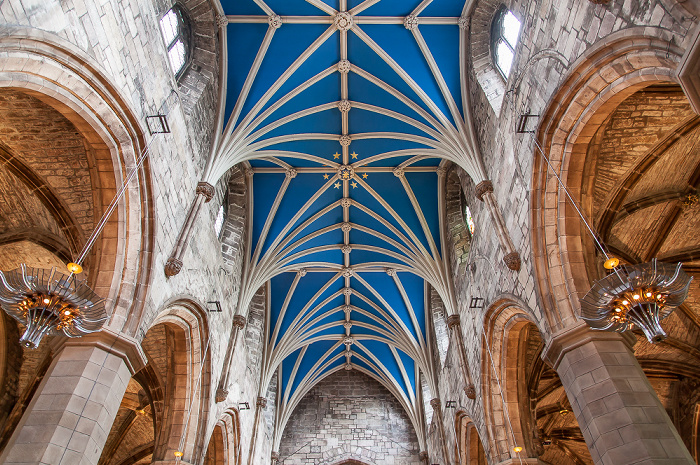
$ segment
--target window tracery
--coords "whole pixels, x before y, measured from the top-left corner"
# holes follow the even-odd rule
[[[190,54],[189,33],[188,21],[182,8],[175,4],[160,20],[160,25],[161,33],[167,49],[169,61],[174,74],[179,77],[184,69],[189,59]]]
[[[505,79],[509,77],[515,54],[515,50],[518,43],[521,27],[521,23],[512,12],[503,6],[498,12],[494,18],[492,25],[492,48],[494,63]]]

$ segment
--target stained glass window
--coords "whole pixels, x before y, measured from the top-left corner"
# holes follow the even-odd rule
[[[172,8],[161,18],[160,23],[161,32],[168,51],[168,57],[175,76],[179,75],[184,68],[187,61],[189,52],[188,47],[186,22],[183,11],[176,5]]]
[[[470,234],[473,235],[474,233],[475,228],[475,224],[473,220],[471,212],[468,206],[465,206],[465,210],[464,215]]]

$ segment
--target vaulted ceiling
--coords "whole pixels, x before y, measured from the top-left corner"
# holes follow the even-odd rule
[[[469,101],[466,95],[464,9],[464,0],[325,0],[222,0],[229,23],[226,28],[227,90],[214,152],[206,169],[205,179],[215,181],[234,164],[248,161],[252,195],[247,257],[239,305],[245,307],[259,287],[269,281],[270,303],[266,354],[263,364],[262,395],[276,373],[279,381],[278,429],[280,435],[297,402],[321,379],[338,370],[354,368],[378,379],[402,402],[420,437],[421,377],[433,393],[436,387],[426,302],[427,283],[435,287],[451,314],[455,304],[449,268],[443,255],[443,159],[457,163],[479,182],[485,178],[469,117]]]

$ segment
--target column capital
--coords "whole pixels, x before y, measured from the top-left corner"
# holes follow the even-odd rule
[[[487,193],[493,193],[494,190],[492,182],[489,180],[485,180],[476,185],[475,190],[475,195],[480,201],[484,201],[483,195]]]
[[[196,191],[196,195],[203,195],[206,203],[212,200],[215,192],[215,187],[207,182],[202,181],[197,184]]]
[[[474,384],[468,384],[464,389],[465,394],[469,399],[474,400],[476,399],[476,390]]]
[[[449,329],[453,329],[458,326],[460,326],[461,318],[459,314],[452,314],[447,317],[447,325]]]
[[[108,328],[103,328],[100,332],[93,333],[77,338],[59,337],[53,338],[50,344],[52,350],[57,356],[65,347],[96,347],[123,360],[132,375],[145,367],[148,361],[145,354],[138,341],[130,336],[112,331]]]
[[[554,334],[552,338],[547,342],[543,350],[542,357],[544,360],[551,364],[553,369],[556,370],[564,357],[567,353],[592,341],[623,341],[631,350],[636,341],[635,335],[628,333],[620,333],[604,331],[594,331],[583,322],[579,322],[576,326],[566,328]]]
[[[238,314],[234,316],[233,321],[233,326],[239,330],[244,328],[246,324],[246,318],[242,315]]]
[[[441,402],[439,398],[434,398],[430,400],[430,404],[433,410],[436,411],[440,411],[441,409]]]
[[[257,397],[256,404],[257,407],[266,408],[267,404],[267,398],[263,397]]]
[[[421,461],[422,461],[427,465],[429,462],[429,455],[427,451],[422,451],[419,453],[419,457]]]

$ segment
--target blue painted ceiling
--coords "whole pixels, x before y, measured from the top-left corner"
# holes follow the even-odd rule
[[[430,379],[432,358],[426,328],[426,280],[448,301],[451,293],[442,252],[438,168],[445,154],[464,151],[464,111],[462,64],[460,56],[464,31],[457,25],[465,7],[463,0],[369,0],[306,0],[221,0],[230,24],[226,27],[228,70],[223,133],[218,142],[218,161],[209,170],[216,174],[234,162],[248,161],[252,169],[253,214],[249,240],[251,245],[243,283],[255,291],[264,281],[270,284],[270,309],[263,386],[278,372],[282,412],[288,415],[305,392],[326,375],[342,368],[362,370],[383,382],[409,411],[417,409],[420,387],[419,370]],[[333,23],[349,10],[352,26],[345,30]],[[418,27],[410,31],[404,23],[411,14],[418,16]],[[350,72],[342,72],[344,59],[349,62]],[[282,26],[275,28],[274,17],[279,14]],[[346,99],[350,111],[341,109]]]

